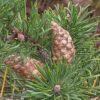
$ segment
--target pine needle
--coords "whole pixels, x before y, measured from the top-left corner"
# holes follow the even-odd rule
[[[7,66],[6,68],[4,74],[2,87],[0,95],[0,99],[2,97],[5,85],[7,76],[8,68]]]
[[[97,78],[96,78],[93,83],[93,87],[95,87],[96,86]]]

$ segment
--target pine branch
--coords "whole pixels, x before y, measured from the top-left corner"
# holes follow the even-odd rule
[[[58,23],[62,27],[66,30],[68,30],[72,37],[76,48],[75,48],[77,52],[75,58],[71,64],[67,64],[63,60],[57,64],[56,64],[52,62],[45,62],[44,65],[45,69],[41,69],[38,65],[38,70],[44,78],[41,78],[36,75],[34,75],[35,79],[33,81],[31,80],[27,80],[25,85],[25,80],[22,81],[20,77],[15,78],[19,76],[13,72],[10,67],[8,68],[12,71],[9,71],[9,76],[8,80],[7,80],[9,84],[11,83],[15,85],[19,89],[21,89],[21,91],[13,92],[13,90],[9,91],[9,94],[5,93],[4,96],[11,95],[9,96],[20,98],[20,96],[24,98],[30,99],[31,98],[35,100],[43,99],[50,100],[54,100],[56,99],[61,100],[72,99],[70,100],[84,99],[89,100],[91,96],[98,97],[100,92],[100,85],[99,79],[100,81],[100,74],[99,76],[100,70],[100,62],[99,57],[100,59],[100,53],[98,49],[98,52],[94,46],[95,41],[93,36],[92,38],[89,33],[95,32],[97,23],[94,18],[90,17],[91,12],[88,12],[87,6],[86,8],[81,8],[77,9],[77,5],[69,4],[68,7],[62,7],[56,6],[55,10],[48,9],[42,16],[39,15],[35,4],[32,7],[32,13],[31,13],[29,18],[26,17],[26,8],[25,1],[20,0],[20,1],[16,0],[11,3],[12,0],[7,0],[10,2],[6,2],[3,6],[0,5],[1,10],[0,8],[1,13],[0,18],[1,27],[0,29],[0,33],[2,36],[6,36],[11,33],[10,40],[14,40],[19,39],[19,41],[15,41],[9,42],[0,40],[0,67],[2,67],[0,70],[5,67],[4,60],[10,55],[14,53],[18,53],[21,57],[25,59],[26,57],[37,58],[41,60],[43,59],[43,56],[47,55],[45,51],[44,53],[44,49],[48,49],[50,54],[50,52],[52,47],[52,32],[50,28],[50,24],[52,20]],[[14,29],[14,30],[9,31],[9,26],[14,26],[18,28],[18,30]],[[23,86],[26,90],[28,90],[23,93],[21,93]],[[42,53],[42,57],[37,56],[37,52]],[[95,84],[94,78],[95,79],[96,79],[97,77],[98,79]],[[93,82],[94,84],[95,87],[93,87]],[[12,20],[13,16],[14,18],[12,22]],[[12,86],[9,87],[12,88]]]

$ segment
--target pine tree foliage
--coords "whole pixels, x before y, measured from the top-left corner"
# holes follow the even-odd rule
[[[6,67],[8,67],[7,85],[9,88],[9,90],[6,94],[6,90],[4,91],[3,96],[7,97],[18,98],[24,98],[27,100],[81,100],[86,99],[84,100],[89,100],[91,96],[100,96],[100,51],[95,48],[95,38],[91,35],[96,29],[97,23],[96,19],[90,16],[91,12],[92,11],[88,11],[88,7],[80,8],[82,7],[79,8],[71,3],[68,4],[68,7],[57,6],[56,5],[55,10],[50,9],[46,10],[42,16],[38,14],[37,6],[36,4],[32,5],[32,9],[30,17],[26,17],[26,0],[0,0],[0,55],[0,84],[2,84],[3,78],[3,71],[4,73]],[[15,53],[20,55],[23,59],[26,59],[26,57],[31,57],[42,61],[42,59],[38,53],[37,52],[37,45],[33,44],[32,44],[27,41],[22,42],[17,40],[15,41],[10,41],[10,42],[6,40],[7,36],[12,34],[14,33],[11,33],[10,29],[14,28],[15,27],[20,31],[25,33],[32,37],[34,40],[38,41],[39,45],[41,46],[49,52],[50,58],[45,64],[44,62],[44,68],[37,67],[41,74],[41,78],[35,75],[35,79],[33,80],[26,80],[22,78],[12,70],[11,66],[8,66],[4,64],[4,60],[10,55]],[[75,58],[71,64],[67,64],[64,60],[56,64],[52,62],[52,56],[51,58],[52,52],[52,36],[51,21],[55,21],[70,33],[73,39],[76,50],[76,53]]]

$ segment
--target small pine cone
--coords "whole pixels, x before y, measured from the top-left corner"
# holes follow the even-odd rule
[[[18,40],[21,41],[25,41],[25,35],[22,31],[21,33],[17,28],[12,28],[11,31],[13,34],[9,36],[13,38],[12,39]],[[14,35],[14,36],[13,37],[13,35]]]
[[[21,41],[25,41],[25,37],[23,33],[21,32],[20,31],[17,35],[18,40]]]
[[[48,61],[50,57],[49,54],[46,50],[42,48],[38,48],[37,51],[40,57],[40,59],[41,57],[43,62]]]
[[[55,21],[51,22],[51,26],[53,31],[53,47],[52,51],[53,55],[53,61],[56,61],[54,62],[61,60],[63,58],[69,63],[71,63],[73,58],[74,58],[75,54],[75,47],[73,43],[72,39],[68,31],[67,31],[60,26],[55,22],[53,22]]]
[[[59,95],[61,91],[61,86],[59,85],[55,85],[53,91],[54,89],[54,93],[57,95]]]

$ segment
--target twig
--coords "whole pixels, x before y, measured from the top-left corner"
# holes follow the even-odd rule
[[[5,85],[7,76],[8,68],[7,66],[6,68],[4,74],[2,87],[0,95],[0,99],[2,97]]]

